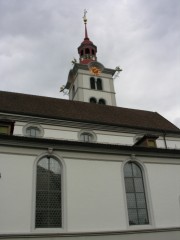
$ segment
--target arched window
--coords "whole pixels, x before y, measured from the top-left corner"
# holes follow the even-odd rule
[[[81,50],[80,55],[81,56],[83,56],[83,50]]]
[[[95,52],[93,48],[92,51],[92,55],[95,55]]]
[[[124,169],[125,187],[126,191],[127,204],[129,220],[129,224],[132,225],[136,225],[149,224],[148,214],[147,207],[145,192],[144,185],[142,170],[140,166],[136,163],[132,162],[129,162],[125,164]]]
[[[37,138],[43,137],[44,133],[44,131],[41,125],[32,123],[29,123],[23,127],[23,135],[27,137],[39,137]]]
[[[104,99],[99,99],[99,104],[105,105],[106,103]]]
[[[90,52],[89,48],[86,48],[85,50],[85,54],[90,54]]]
[[[80,140],[84,142],[92,142],[93,140],[93,135],[91,133],[85,132],[80,135]]]
[[[47,156],[39,160],[37,164],[37,168],[36,189],[36,214],[35,227],[38,228],[58,228],[62,227],[62,222],[61,199],[61,184],[62,172],[62,168],[59,162],[59,161],[52,157]]]
[[[90,79],[90,85],[91,89],[95,89],[95,79],[96,78],[92,77]]]
[[[30,137],[38,137],[40,134],[40,129],[38,127],[34,126],[31,126],[27,127],[26,131],[26,135]]]
[[[96,98],[92,97],[90,99],[90,103],[95,103],[96,105],[97,101]]]
[[[97,90],[102,90],[102,79],[98,78],[97,81]]]

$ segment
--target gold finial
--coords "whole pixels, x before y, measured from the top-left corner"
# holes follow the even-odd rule
[[[84,9],[84,17],[83,15],[84,24],[88,23],[87,22],[86,13],[87,15],[87,11],[88,10]]]

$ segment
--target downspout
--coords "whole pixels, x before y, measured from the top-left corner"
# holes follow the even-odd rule
[[[167,133],[163,132],[163,137],[166,150],[167,148],[166,135],[166,134]]]

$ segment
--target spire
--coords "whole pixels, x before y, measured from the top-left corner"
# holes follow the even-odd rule
[[[82,64],[88,64],[90,62],[95,61],[97,60],[96,56],[97,48],[93,43],[94,42],[91,42],[88,36],[87,27],[87,20],[86,13],[87,15],[87,11],[85,8],[84,12],[83,21],[84,21],[85,29],[85,35],[84,40],[78,48],[78,52],[80,56],[79,61]]]
[[[89,40],[88,36],[87,27],[87,18],[86,17],[87,11],[85,8],[84,13],[83,19],[85,26],[85,36],[84,40]]]

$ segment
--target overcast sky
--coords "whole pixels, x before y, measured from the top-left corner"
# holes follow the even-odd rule
[[[83,40],[84,36],[84,27],[82,19],[84,9],[88,9],[88,31],[89,37],[98,48],[97,58],[106,68],[114,68],[119,65],[123,70],[115,81],[116,98],[118,106],[159,112],[163,116],[175,124],[180,127],[180,0],[87,0],[0,0],[0,90],[9,91],[61,98],[68,98],[59,92],[60,86],[66,83],[69,70],[72,68],[71,60],[74,58],[78,59],[77,48]]]

